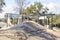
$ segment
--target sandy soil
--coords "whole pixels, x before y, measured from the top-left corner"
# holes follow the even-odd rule
[[[49,29],[46,28],[41,26],[41,25],[36,24],[38,23],[29,23],[31,22],[27,23],[29,22],[25,23],[24,25],[20,26],[18,26],[22,24],[20,24],[15,26],[7,30],[0,30],[0,40],[60,40],[60,29],[58,28],[54,28],[53,30]]]

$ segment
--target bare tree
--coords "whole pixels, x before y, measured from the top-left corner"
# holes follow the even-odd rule
[[[5,6],[4,0],[0,0],[0,12],[2,12],[2,8],[4,4]]]
[[[26,6],[31,2],[26,2],[26,0],[16,0],[17,3],[19,7],[19,12],[22,17],[22,23],[23,21],[23,17],[22,12],[25,7]],[[20,22],[18,18],[18,24]]]

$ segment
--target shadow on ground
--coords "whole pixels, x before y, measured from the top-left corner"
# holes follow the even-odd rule
[[[35,30],[34,30],[28,27],[24,26],[21,27],[24,28],[23,30],[28,33],[30,34],[29,37],[32,36],[37,36],[45,39],[46,40],[57,40],[54,38],[58,38],[58,37],[52,34],[46,32],[45,29],[40,29],[36,28],[33,24],[29,23],[25,23],[29,25],[29,26],[33,26],[31,27],[37,29]]]

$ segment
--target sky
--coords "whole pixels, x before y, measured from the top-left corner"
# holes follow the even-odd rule
[[[35,1],[40,2],[45,6],[43,7],[48,7],[50,10],[50,12],[55,12],[53,13],[59,14],[60,12],[60,0],[26,0],[27,2],[31,2],[28,4],[33,4]],[[16,2],[16,0],[5,0],[3,1],[7,4],[6,5],[4,8],[5,12],[16,12],[12,10],[14,9],[14,8],[18,6]]]

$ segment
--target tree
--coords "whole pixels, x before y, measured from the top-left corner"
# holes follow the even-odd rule
[[[19,7],[19,12],[21,16],[23,8],[24,2],[26,0],[16,0]],[[20,21],[19,20],[18,18],[18,25]],[[23,19],[22,20],[23,22]]]
[[[33,19],[34,18],[38,17],[39,14],[41,9],[42,9],[43,5],[39,2],[34,2],[34,4],[32,4],[24,10],[24,11],[28,18],[29,15],[32,15]]]
[[[2,12],[2,8],[4,4],[5,6],[4,0],[0,0],[0,12]]]
[[[57,26],[60,25],[60,14],[59,15],[53,15],[53,16],[51,16],[50,20],[52,19],[51,23],[52,23],[53,27],[55,26],[55,27]],[[53,19],[52,18],[53,18]]]
[[[23,9],[26,8],[24,7],[30,3],[25,1],[27,0],[16,0],[17,3],[19,7],[19,11],[20,15],[22,15],[23,18],[22,12],[23,14]],[[23,23],[23,19],[22,17],[22,21]],[[19,24],[19,19],[18,22]]]
[[[23,11],[26,11],[26,13],[36,15],[34,14],[39,14],[39,13],[43,6],[40,2],[34,2],[34,5],[32,4]]]
[[[32,3],[30,6],[25,9],[24,10],[25,1],[27,0],[16,0],[17,4],[18,4],[19,8],[20,15],[25,15],[23,14],[27,15],[27,19],[29,15],[33,15],[35,17],[36,15],[36,18],[39,14],[39,13],[43,6],[40,2],[35,2],[33,6]],[[29,4],[29,3],[28,2],[28,4]],[[23,19],[22,20],[23,22]]]
[[[34,14],[32,15],[39,15],[41,8],[42,10],[43,5],[39,2],[35,2],[34,5],[33,10],[34,8],[33,12]]]

